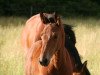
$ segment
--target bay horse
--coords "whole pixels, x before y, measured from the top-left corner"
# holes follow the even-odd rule
[[[72,58],[70,54],[69,54],[67,49],[65,47],[65,36],[64,29],[59,16],[58,17],[55,13],[51,14],[43,13],[39,13],[41,14],[38,14],[34,16],[26,22],[26,26],[23,31],[22,36],[22,44],[24,48],[26,56],[25,73],[27,75],[71,75],[73,74],[74,75],[78,73],[74,72],[73,73],[73,69],[75,69],[74,63]],[[82,73],[81,75],[83,75]]]

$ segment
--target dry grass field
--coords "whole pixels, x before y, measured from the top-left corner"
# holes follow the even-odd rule
[[[23,18],[17,17],[0,17],[0,75],[24,75],[23,71],[24,65],[24,51],[21,47],[20,39],[21,37],[21,33],[25,23],[26,19],[27,18],[21,17]],[[90,18],[86,18],[80,17],[78,18],[68,18],[63,20],[64,23],[70,24],[74,26],[74,28],[73,29],[76,35],[76,39],[77,41],[76,46],[80,54],[80,56],[82,60],[83,63],[86,59],[88,61],[88,65],[87,65],[91,73],[91,75],[100,75],[100,19]]]

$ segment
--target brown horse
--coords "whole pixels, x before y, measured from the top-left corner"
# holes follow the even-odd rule
[[[22,42],[23,46],[25,49],[26,53],[26,57],[25,72],[26,75],[71,75],[73,74],[74,75],[78,73],[73,71],[78,69],[75,66],[75,61],[74,63],[73,58],[69,53],[67,49],[66,51],[65,44],[65,36],[64,29],[59,16],[58,17],[55,13],[53,14],[40,13],[40,14],[34,16],[26,22],[26,26],[24,30],[23,31],[22,38]],[[81,75],[83,75],[82,73]]]

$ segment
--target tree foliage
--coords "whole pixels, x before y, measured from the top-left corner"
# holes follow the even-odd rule
[[[35,14],[41,12],[52,12],[54,11],[59,13],[59,14],[68,16],[69,15],[83,15],[90,16],[90,15],[92,16],[99,15],[100,7],[100,1],[98,0],[10,0],[4,1],[6,0],[0,0],[0,15],[15,15],[22,16],[20,15],[29,16],[33,14]]]

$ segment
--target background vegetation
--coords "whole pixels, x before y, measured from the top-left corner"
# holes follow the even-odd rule
[[[8,15],[6,16],[11,15],[24,16],[22,15],[26,16],[30,16],[37,13],[42,12],[49,12],[53,11],[52,12],[54,11],[64,16],[75,16],[79,15],[90,16],[98,16],[100,15],[99,11],[100,13],[100,0],[27,0],[29,1],[25,0],[5,0],[7,1],[3,0],[0,0],[0,15]]]

